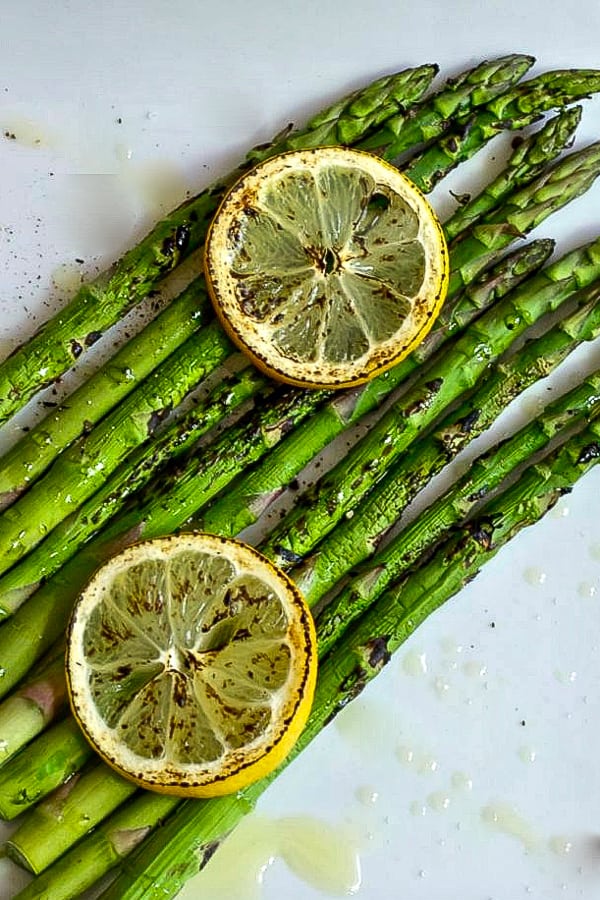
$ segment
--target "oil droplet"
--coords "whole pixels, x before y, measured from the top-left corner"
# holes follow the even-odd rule
[[[596,595],[597,591],[597,587],[594,583],[588,582],[581,582],[577,588],[577,592],[579,596],[585,599],[592,598]]]
[[[444,811],[449,808],[451,801],[449,796],[445,792],[440,791],[430,794],[427,798],[427,803],[430,808],[438,812]]]
[[[422,755],[418,760],[418,772],[421,774],[428,774],[433,773],[437,771],[439,767],[438,761],[428,755]]]
[[[534,749],[525,746],[521,746],[518,751],[518,755],[522,762],[527,763],[534,763],[537,757],[537,753]]]
[[[362,752],[372,753],[373,741],[383,740],[387,735],[387,729],[389,725],[389,718],[382,714],[378,709],[359,700],[355,700],[352,704],[347,705],[335,720],[335,725],[340,736],[347,741],[356,749]]]
[[[470,660],[463,665],[462,670],[466,677],[475,678],[484,677],[487,673],[487,666],[475,660]]]
[[[570,508],[562,500],[558,500],[560,501],[551,509],[550,515],[555,519],[566,518],[570,515]]]
[[[589,554],[591,558],[597,561],[600,561],[600,542],[596,543],[590,544],[589,550]]]
[[[526,850],[532,850],[537,846],[538,840],[532,827],[513,807],[503,804],[494,804],[484,807],[481,811],[481,818],[484,823],[495,830],[520,841]]]
[[[440,645],[443,652],[449,655],[454,655],[459,654],[463,652],[463,645],[457,642],[455,638],[451,637],[447,637],[440,641]]]
[[[119,162],[123,162],[130,161],[133,157],[133,152],[132,148],[124,144],[120,143],[115,146],[115,156]]]
[[[561,856],[566,856],[572,851],[573,847],[572,841],[562,835],[555,835],[550,838],[548,842],[549,849],[556,855]]]
[[[379,792],[372,787],[367,785],[363,785],[356,789],[356,798],[363,806],[373,806],[379,801]]]
[[[458,790],[472,791],[473,786],[473,780],[464,772],[457,771],[452,774],[451,781],[452,787]]]
[[[404,745],[400,745],[396,750],[396,755],[399,761],[405,765],[411,766],[415,761],[415,755],[413,749]]]
[[[426,654],[415,649],[413,649],[406,654],[402,661],[402,668],[407,675],[414,676],[419,676],[427,673],[428,670]]]
[[[186,185],[181,171],[169,161],[153,160],[135,164],[133,149],[128,144],[118,143],[114,149],[114,154],[119,164],[119,178],[121,186],[126,188],[131,195],[136,197],[144,206],[148,215],[156,215],[169,211],[181,203],[186,198]]]
[[[409,810],[412,815],[416,817],[424,817],[427,813],[427,807],[422,803],[418,801],[412,801],[409,807]]]
[[[360,861],[355,844],[344,830],[312,817],[291,817],[272,820],[252,814],[241,822],[199,875],[190,881],[179,896],[184,900],[192,900],[200,895],[209,897],[213,900],[231,900],[235,897],[247,900],[260,900],[265,872],[276,859],[282,859],[290,870],[306,883],[332,896],[346,896],[354,894],[359,890],[361,882]]]
[[[450,685],[441,675],[435,678],[433,685],[435,691],[439,698],[441,699],[448,696],[450,689]]]
[[[560,683],[566,685],[571,684],[575,682],[577,678],[577,672],[575,671],[565,672],[561,670],[555,670],[554,675],[555,679]]]
[[[542,585],[546,582],[547,574],[537,567],[529,567],[524,570],[523,575],[525,581],[532,586]]]

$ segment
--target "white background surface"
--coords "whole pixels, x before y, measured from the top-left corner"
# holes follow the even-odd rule
[[[580,2],[407,2],[310,0],[269,2],[158,0],[45,3],[21,0],[0,9],[0,127],[16,131],[18,141],[0,140],[0,348],[4,353],[73,292],[73,273],[94,274],[148,228],[161,211],[232,167],[250,145],[269,138],[289,121],[301,122],[325,103],[383,73],[425,62],[438,62],[447,77],[483,58],[513,51],[534,53],[538,71],[563,66],[599,66],[600,8],[595,0]],[[600,473],[588,476],[548,519],[504,550],[469,587],[424,625],[353,709],[280,778],[259,806],[267,820],[310,815],[340,839],[350,832],[357,843],[362,878],[356,894],[364,900],[567,900],[596,898],[600,891],[599,658],[600,534],[598,527]],[[599,187],[538,230],[558,238],[563,251],[599,233]],[[248,883],[229,889],[226,900],[249,900],[250,896],[311,900],[330,896],[300,877],[277,858],[265,876],[261,894]],[[445,183],[434,198],[441,213],[451,208],[448,189],[466,190],[500,163],[502,144],[484,150],[479,163]],[[600,102],[588,103],[577,144],[600,138]],[[561,378],[598,365],[597,346],[579,353]],[[0,898],[14,893],[14,869],[0,862]],[[512,421],[524,421],[536,406],[530,395],[512,408]],[[495,808],[510,835],[490,828],[483,810]],[[207,896],[199,878],[186,889],[187,898]],[[510,827],[508,807],[522,824]],[[473,783],[461,788],[458,772]],[[161,186],[154,198],[148,183]]]

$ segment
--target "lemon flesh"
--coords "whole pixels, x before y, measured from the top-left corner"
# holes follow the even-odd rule
[[[182,535],[136,545],[113,559],[98,572],[77,603],[69,629],[67,672],[73,711],[92,744],[105,759],[126,776],[149,788],[182,795],[209,796],[235,791],[268,773],[283,759],[299,735],[310,710],[316,672],[316,642],[311,615],[294,585],[264,557],[240,542],[208,535]]]
[[[448,256],[442,229],[427,201],[410,181],[390,165],[363,152],[331,147],[284,154],[266,161],[241,178],[225,198],[210,228],[205,255],[205,269],[215,308],[230,336],[265,372],[281,380],[308,387],[342,387],[360,383],[401,360],[426,335],[442,305],[448,278]]]

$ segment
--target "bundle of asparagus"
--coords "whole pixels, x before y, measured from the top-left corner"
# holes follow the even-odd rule
[[[389,541],[387,536],[408,502],[454,454],[490,425],[515,395],[557,366],[578,343],[596,338],[599,326],[600,238],[540,270],[553,248],[550,242],[535,242],[502,259],[509,245],[590,186],[600,172],[600,149],[596,144],[551,163],[571,141],[581,110],[572,106],[531,134],[514,150],[503,173],[445,223],[453,263],[449,298],[436,329],[407,361],[358,390],[335,396],[270,386],[250,368],[231,373],[191,410],[162,425],[160,420],[212,369],[231,357],[232,349],[206,312],[201,283],[194,283],[115,358],[123,375],[109,400],[102,372],[84,385],[54,421],[39,425],[49,447],[39,459],[29,438],[8,455],[0,473],[4,511],[0,516],[3,561],[0,594],[5,622],[0,628],[1,694],[14,690],[0,707],[0,727],[10,733],[0,765],[0,813],[7,818],[30,808],[8,846],[12,856],[40,874],[20,896],[74,897],[126,857],[157,824],[170,816],[157,841],[149,837],[106,893],[108,897],[173,896],[266,787],[268,779],[235,797],[195,804],[140,792],[104,766],[91,761],[91,751],[66,711],[60,640],[75,596],[99,562],[132,540],[192,526],[234,535],[259,518],[319,451],[389,399],[388,407],[359,443],[304,495],[260,547],[298,580],[317,613],[322,668],[314,711],[296,753],[381,669],[393,651],[427,614],[455,592],[514,533],[539,517],[598,457],[596,375],[556,402],[505,445],[495,448],[416,522]],[[402,159],[401,168],[426,190],[500,131],[532,124],[546,109],[561,107],[600,88],[599,72],[553,72],[516,85],[534,60],[511,56],[478,66],[421,101],[436,72],[430,65],[382,79],[314,118],[304,130],[286,134],[249,155],[248,163],[284,149],[343,142]],[[181,207],[118,264],[113,273],[84,288],[60,319],[52,320],[0,367],[4,419],[53,377],[199,243],[228,179]],[[516,339],[557,309],[562,320],[516,353]],[[145,352],[162,328],[168,333],[166,349],[152,358]],[[539,453],[547,455],[504,490],[506,480]],[[250,399],[252,406],[238,422],[230,422],[229,414]],[[82,431],[79,410],[93,407]],[[365,567],[345,584],[349,572],[360,562]],[[208,430],[219,421],[227,427],[219,434]]]

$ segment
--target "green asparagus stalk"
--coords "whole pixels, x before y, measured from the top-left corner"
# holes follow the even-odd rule
[[[338,712],[359,695],[364,688],[382,669],[397,649],[426,618],[476,576],[485,562],[522,529],[538,521],[566,490],[595,465],[600,457],[600,426],[593,422],[585,431],[574,437],[556,453],[530,468],[521,478],[484,509],[482,515],[441,546],[434,556],[380,596],[377,602],[343,637],[321,662],[314,704],[308,723],[296,746],[281,768],[289,764],[334,717]],[[248,812],[280,770],[234,797],[200,803],[185,801],[157,832],[156,828],[102,895],[102,900],[145,900],[175,896],[186,881],[201,869],[218,844],[244,814],[239,801],[245,801]],[[73,893],[54,893],[76,876],[68,854],[17,896],[19,900],[40,897],[67,900]],[[77,858],[81,864],[86,859],[88,843],[91,857],[95,856],[94,835],[79,845]]]
[[[452,240],[501,203],[515,188],[524,186],[543,173],[544,168],[556,158],[572,141],[581,118],[582,106],[577,106],[565,109],[550,120],[539,130],[517,142],[502,172],[483,189],[480,194],[459,206],[452,216],[444,224],[444,231],[448,242]]]
[[[302,131],[286,130],[282,136],[285,150],[303,149],[326,145],[350,145],[361,139],[371,130],[389,118],[406,114],[407,108],[418,102],[429,87],[438,70],[438,65],[425,65],[395,74],[383,76],[366,87],[350,94],[310,119]],[[273,153],[271,145],[255,147],[246,157],[254,165]]]
[[[506,120],[497,118],[487,109],[476,110],[468,121],[445,135],[435,144],[414,155],[399,167],[423,192],[430,193],[440,181],[461,163],[470,159],[495,137],[504,132],[524,129],[538,121],[545,110],[554,107],[559,108],[573,99],[568,91],[562,98],[549,92],[546,96],[539,97],[540,109]],[[597,83],[600,87],[600,76]]]
[[[472,389],[491,366],[529,326],[548,313],[556,310],[582,286],[581,277],[585,277],[590,257],[586,251],[583,273],[568,264],[581,256],[577,250],[574,256],[569,254],[532,279],[540,282],[540,289],[532,292],[530,283],[517,288],[477,319],[464,334],[446,350],[440,350],[432,362],[406,393],[402,395],[339,463],[299,499],[284,521],[270,533],[262,547],[263,551],[284,569],[297,564],[356,506],[419,435],[464,394]],[[597,255],[600,245],[600,239],[588,249],[592,258]]]
[[[156,225],[138,245],[126,253],[111,269],[81,287],[71,302],[14,351],[0,366],[0,423],[4,422],[37,392],[63,374],[84,351],[101,337],[102,333],[151,292],[156,284],[202,244],[209,223],[225,191],[247,166],[247,162],[237,170],[184,203]],[[263,159],[288,149],[314,146],[315,139],[320,144],[337,144],[339,139],[335,121],[342,118],[357,140],[369,131],[378,117],[395,104],[411,106],[426,91],[437,70],[435,66],[423,66],[401,72],[379,87],[370,85],[362,92],[354,93],[347,103],[330,107],[304,129],[278,136],[260,149]],[[360,114],[361,96],[366,104],[364,120]]]
[[[515,86],[487,102],[480,110],[467,108],[460,117],[453,117],[453,126],[458,126],[450,133],[437,132],[440,139],[430,155],[428,146],[417,157],[429,161],[417,168],[419,180],[426,170],[431,174],[424,178],[425,190],[429,190],[439,181],[440,173],[447,173],[460,161],[468,158],[501,130],[522,128],[530,125],[546,111],[565,106],[600,90],[600,70],[557,70],[544,73]],[[359,143],[359,147],[382,155],[385,159],[394,160],[409,146],[405,142],[410,133],[401,131],[395,141],[390,134],[394,126],[394,119],[383,125],[380,134],[374,133]],[[472,140],[468,140],[471,130],[473,134]],[[465,139],[464,150],[459,149]]]
[[[445,304],[432,330],[408,358],[393,369],[358,389],[335,397],[313,415],[311,420],[291,434],[258,466],[248,472],[213,503],[190,520],[190,526],[210,532],[234,535],[255,523],[259,517],[294,480],[305,465],[345,430],[374,410],[414,371],[432,357],[435,351],[465,328],[484,310],[522,283],[548,259],[554,248],[553,241],[536,241],[518,249],[464,289],[456,298]]]
[[[107,417],[58,456],[42,478],[35,482],[30,489],[0,515],[0,545],[3,549],[0,565],[0,572],[4,572],[34,547],[61,521],[104,483],[105,479],[125,458],[131,450],[148,440],[167,413],[184,399],[187,393],[199,384],[205,376],[218,367],[232,351],[232,347],[219,324],[215,320],[197,336],[192,335],[119,405]]]
[[[598,166],[600,162],[600,141],[562,159],[533,182],[510,195],[509,201],[496,211],[492,211],[484,220],[458,237],[451,245],[452,270],[450,275],[449,292],[453,292],[463,283],[468,283],[488,265],[517,237],[538,226],[548,216],[548,208],[554,198],[562,203],[568,202],[587,191],[598,175]]]
[[[137,787],[106,765],[100,763],[67,781],[27,813],[19,826],[5,845],[5,852],[18,864],[34,873],[40,873],[78,841],[81,837],[135,793]]]
[[[42,731],[47,724],[65,711],[67,702],[64,672],[64,650],[61,644],[51,652],[32,677],[0,705],[0,767],[6,763],[21,749]]]
[[[50,868],[31,882],[24,890],[28,892],[30,897],[45,897],[49,900],[71,900],[82,895],[85,890],[92,886],[129,854],[141,843],[151,830],[159,826],[172,812],[178,804],[178,798],[149,792],[141,792],[121,808],[108,820],[97,827],[84,842],[74,847],[64,855]],[[240,809],[237,820],[232,821],[232,826],[243,814]],[[244,801],[239,800],[240,807],[246,807]]]
[[[117,468],[102,486],[88,500],[61,522],[28,554],[0,577],[0,621],[10,616],[35,592],[42,582],[58,570],[91,537],[113,516],[123,507],[127,499],[149,482],[166,463],[173,464],[196,444],[199,438],[247,401],[256,399],[260,393],[262,401],[272,397],[272,385],[253,367],[249,366],[237,374],[224,378],[204,399],[200,400],[184,415],[155,437],[134,450]],[[303,407],[307,416],[311,410],[310,400],[316,404],[319,398],[315,393]]]
[[[600,372],[596,372],[550,406],[513,436],[487,452],[441,497],[433,503],[386,546],[370,558],[322,611],[318,617],[319,653],[323,655],[331,650],[342,635],[385,590],[418,563],[420,556],[463,520],[495,490],[508,475],[559,436],[597,416],[600,410]],[[439,441],[428,441],[421,451],[414,453],[406,467],[416,476],[413,483],[416,490],[451,456],[472,438],[471,431],[461,433],[462,440],[451,444],[451,450],[441,454],[438,448],[442,436],[449,433],[441,427]],[[298,579],[299,586],[308,585],[308,599],[323,596],[330,580],[321,581],[305,568]],[[365,561],[373,550],[361,535],[362,548],[345,561],[344,570],[357,563]],[[472,405],[483,414],[483,426],[489,423],[486,407],[474,399]],[[361,511],[361,520],[368,522],[369,503]],[[389,529],[389,522],[384,520],[381,537]],[[345,539],[335,553],[349,546]],[[600,315],[596,310],[598,322],[596,331],[600,333]],[[448,430],[453,431],[456,423],[450,422]],[[480,431],[480,417],[476,423]]]
[[[474,108],[485,105],[514,86],[526,73],[535,61],[533,57],[517,54],[512,54],[489,61],[485,61],[453,78],[449,79],[441,90],[421,103],[407,115],[402,111],[396,116],[392,116],[379,128],[359,142],[359,147],[394,160],[403,151],[438,138],[450,127],[450,123],[468,115]]]
[[[70,716],[40,734],[28,747],[21,751],[0,769],[0,818],[9,820],[20,814],[74,775],[92,755],[93,751],[74,719]]]
[[[197,278],[137,335],[127,342],[108,364],[91,377],[69,396],[68,400],[25,434],[0,460],[0,509],[10,504],[44,471],[61,451],[84,433],[137,387],[143,379],[213,317],[212,308],[202,278]]]

